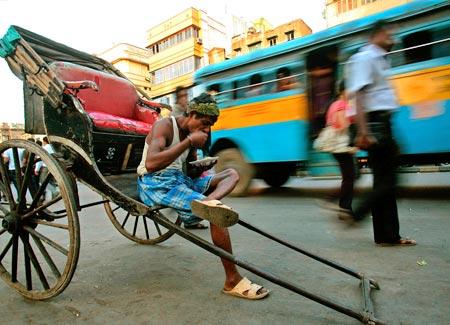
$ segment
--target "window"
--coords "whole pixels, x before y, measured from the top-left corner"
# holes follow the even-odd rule
[[[199,58],[192,56],[157,70],[153,72],[154,78],[154,84],[160,84],[166,81],[172,80],[186,74],[193,72],[195,63]]]
[[[431,46],[426,46],[412,49],[404,51],[405,64],[412,63],[428,60],[430,60],[432,56],[431,53]],[[422,44],[426,44],[432,42],[432,36],[430,31],[420,31],[406,36],[402,39],[403,47],[406,48],[414,47]]]
[[[293,31],[289,31],[285,33],[286,37],[286,40],[289,41],[294,39],[294,31],[292,30]]]
[[[184,41],[190,38],[194,35],[198,36],[198,30],[192,27],[183,30],[169,37],[154,44],[149,47],[151,50],[151,54],[156,54],[164,50]]]
[[[361,0],[361,5],[366,5],[374,2],[377,0]]]
[[[269,45],[272,46],[276,45],[277,43],[277,37],[275,36],[273,37],[271,37],[267,39],[269,41]]]
[[[261,48],[261,42],[258,42],[248,45],[249,52],[251,52]]]
[[[348,10],[351,10],[356,8],[357,6],[357,0],[347,0],[347,6]]]
[[[237,56],[241,54],[241,48],[237,48],[235,49],[234,50],[236,56]]]
[[[410,48],[410,49],[390,54],[389,58],[393,67],[420,62],[442,57],[448,56],[450,52],[450,41],[438,42],[438,41],[446,39],[450,37],[450,29],[446,26],[434,29],[423,30],[408,34],[402,37],[400,42],[394,47],[393,51]]]

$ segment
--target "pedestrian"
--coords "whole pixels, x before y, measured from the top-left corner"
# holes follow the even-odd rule
[[[393,137],[391,126],[391,118],[398,106],[397,98],[387,77],[390,66],[385,56],[393,44],[390,27],[383,21],[377,21],[372,28],[369,43],[350,58],[347,73],[347,91],[355,98],[357,131],[355,146],[368,151],[370,165],[373,175],[373,189],[357,207],[353,209],[353,214],[341,213],[340,218],[350,222],[362,220],[371,209],[375,243],[382,245],[399,245],[404,246],[417,244],[415,240],[403,238],[399,235],[400,231],[396,198],[396,174],[398,147]]]
[[[14,153],[13,148],[8,148],[8,149],[4,151],[3,156],[4,163],[8,164],[8,174],[10,182],[12,182],[17,192],[17,196],[19,196],[19,189],[17,181],[17,172],[21,174],[22,174],[22,168],[24,165],[24,158],[25,150],[22,148],[17,148],[17,152],[19,165],[18,171],[16,171],[16,161],[14,158]]]
[[[342,177],[342,181],[339,191],[329,194],[325,199],[323,206],[340,212],[342,211],[353,215],[352,205],[355,176],[355,159],[354,154],[356,150],[351,140],[354,137],[350,136],[353,122],[353,112],[347,100],[345,89],[345,83],[343,79],[339,84],[337,94],[337,98],[330,106],[326,114],[326,126],[332,127],[340,134],[347,134],[350,141],[347,145],[348,150],[339,150],[339,152],[331,152],[338,163]],[[338,204],[334,203],[338,199]]]
[[[53,176],[49,172],[47,166],[40,159],[35,165],[35,175],[39,180],[40,185],[44,184],[47,177],[49,177],[49,180],[44,191],[44,200],[48,202],[56,197],[60,193],[56,181]],[[45,136],[42,141],[43,141],[43,148],[51,155],[55,153],[53,146],[49,142],[48,138]]]
[[[188,112],[184,115],[162,119],[156,122],[146,138],[142,159],[137,171],[138,175],[138,190],[141,201],[149,206],[162,205],[167,206],[177,210],[186,228],[199,228],[200,217],[207,220],[216,221],[222,217],[237,219],[237,213],[218,201],[232,191],[239,179],[237,172],[231,168],[219,173],[200,178],[199,175],[205,170],[211,168],[212,164],[205,166],[193,167],[185,171],[183,169],[184,162],[195,161],[196,149],[203,146],[207,139],[207,134],[219,115],[219,110],[215,102],[209,94],[202,94],[194,99],[189,105]],[[266,297],[269,291],[241,276],[238,271],[235,264],[222,258],[226,277],[222,293],[249,299],[260,299]],[[231,241],[227,228],[217,226],[215,222],[211,222],[211,238],[216,245],[230,253],[232,252]]]
[[[186,88],[181,86],[178,86],[175,91],[176,100],[171,114],[172,116],[177,117],[185,114],[187,110],[188,106],[188,92]]]

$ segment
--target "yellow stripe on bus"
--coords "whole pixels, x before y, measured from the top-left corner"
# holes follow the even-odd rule
[[[450,98],[450,65],[443,66],[426,69],[393,76],[391,80],[394,84],[400,105],[411,105],[423,102],[444,100]]]
[[[218,120],[214,125],[213,130],[219,130],[239,128],[255,126],[267,124],[284,122],[294,120],[304,120],[308,117],[307,108],[307,100],[305,94],[299,94],[291,96],[247,104],[224,109],[222,109]]]

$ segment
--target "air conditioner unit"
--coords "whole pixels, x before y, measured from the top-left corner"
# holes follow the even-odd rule
[[[200,45],[202,44],[202,39],[201,38],[197,38],[196,40],[197,44],[201,44]]]

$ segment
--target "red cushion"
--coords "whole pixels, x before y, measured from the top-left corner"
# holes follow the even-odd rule
[[[97,85],[100,91],[96,92],[91,89],[80,90],[77,96],[83,101],[84,109],[88,112],[101,112],[129,119],[133,119],[135,114],[135,107],[138,100],[137,92],[132,83],[125,79],[99,71],[75,64],[64,62],[55,62],[50,65],[58,77],[65,81],[78,81],[87,80],[94,81]]]
[[[135,133],[145,135],[149,133],[151,129],[153,124],[148,123],[126,118],[116,116],[111,114],[100,112],[89,112],[89,115],[92,119],[95,126],[102,129],[109,129],[120,130],[126,133]]]
[[[151,109],[143,107],[138,104],[137,103],[135,110],[134,119],[143,122],[148,123],[153,125],[157,120],[159,116],[157,112]]]

